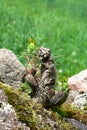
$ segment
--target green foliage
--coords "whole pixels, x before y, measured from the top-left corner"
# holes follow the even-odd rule
[[[35,42],[33,38],[31,37],[30,36],[29,42],[27,47],[27,51],[29,54],[34,53],[35,53],[36,49],[37,51],[37,45],[36,47]]]
[[[27,62],[28,62],[33,59],[35,60],[36,57],[37,61],[38,61],[37,57],[38,49],[39,48],[37,43],[35,42],[34,38],[30,37],[28,43],[27,48],[25,52],[26,55],[25,55],[27,59],[26,58]]]
[[[68,83],[67,85],[68,78],[66,77],[61,77],[61,76],[60,74],[57,78],[56,87],[57,92],[58,90],[61,91],[66,91],[68,88]]]
[[[61,107],[55,107],[55,105],[52,109],[53,112],[57,112],[61,117],[66,117],[67,115],[67,114],[64,110],[64,109],[59,108]]]
[[[56,57],[55,60],[56,65],[58,70],[58,75],[60,75],[60,79],[64,77],[68,77],[78,72],[83,69],[87,68],[87,59],[86,61],[87,55],[87,25],[87,4],[86,0],[72,0],[74,1],[66,0],[44,0],[46,1],[38,0],[20,0],[22,1],[14,0],[15,1],[9,0],[0,0],[0,48],[4,47],[13,50],[19,57],[21,61],[25,64],[25,60],[21,57],[22,53],[26,51],[27,45],[27,41],[31,36],[35,38],[37,43],[39,43],[39,45],[43,45],[46,47],[50,48],[54,57],[57,56],[63,55],[62,56],[58,58]],[[31,48],[33,47],[28,47]]]
[[[30,98],[31,89],[29,85],[29,83],[28,85],[26,81],[25,84],[24,82],[20,88],[18,88],[18,91],[23,92],[25,92],[28,96]]]

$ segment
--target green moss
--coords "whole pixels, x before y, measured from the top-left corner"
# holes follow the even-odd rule
[[[76,130],[78,129],[74,127],[69,123],[64,120],[63,119],[60,115],[59,116],[57,112],[54,113],[53,111],[52,115],[57,122],[58,122],[59,129],[62,130]]]
[[[77,114],[81,115],[81,110],[80,110],[74,106],[70,104],[64,104],[59,107],[56,107],[52,108],[53,111],[58,113],[59,115],[63,117],[63,116],[68,117],[72,117],[76,115]]]
[[[44,114],[42,105],[37,103],[37,105],[34,101],[34,100],[29,98],[26,93],[20,92],[11,88],[11,87],[5,84],[0,83],[0,89],[3,89],[8,98],[9,105],[10,103],[14,108],[18,117],[19,120],[27,124],[27,126],[29,126],[31,130],[51,130],[50,126],[47,125],[47,124],[44,126],[42,126],[42,122],[39,121],[36,116],[40,114],[40,115],[44,116],[49,116]],[[47,119],[45,117],[43,118]]]
[[[8,98],[8,102],[13,106],[15,110],[19,120],[25,123],[29,126],[31,130],[52,130],[52,127],[49,125],[51,124],[45,123],[45,125],[42,125],[45,120],[49,118],[58,123],[58,125],[59,129],[64,130],[73,130],[73,128],[71,124],[66,122],[66,121],[63,120],[62,116],[71,117],[71,116],[73,117],[77,114],[78,116],[79,112],[80,111],[78,111],[74,108],[73,108],[68,105],[66,106],[67,105],[62,105],[60,108],[56,107],[54,108],[56,109],[50,110],[52,109],[46,110],[44,109],[42,105],[38,103],[36,105],[36,101],[35,103],[34,99],[30,99],[25,93],[21,92],[18,91],[13,89],[9,86],[5,84],[0,83],[0,89],[3,89]],[[87,115],[86,114],[84,120],[86,120]],[[80,117],[81,115],[82,114],[84,114],[80,112]],[[39,118],[40,114],[42,119]],[[76,130],[75,128],[74,130]]]
[[[79,119],[80,120],[84,112],[82,111],[76,107],[70,104],[63,104],[60,108],[61,110],[65,112],[67,117],[71,117],[71,118],[74,118],[77,119],[77,116]],[[79,116],[79,117],[78,116]]]
[[[3,89],[8,98],[9,105],[10,103],[14,108],[18,117],[19,120],[25,123],[30,127],[32,128],[30,129],[34,129],[37,124],[37,123],[34,111],[33,111],[31,102],[27,97],[26,95],[17,91],[13,89],[8,86],[4,85],[1,83],[0,84],[0,89]]]
[[[67,115],[66,110],[65,112],[62,108],[61,110],[61,107],[54,106],[53,108],[52,106],[52,111],[55,112],[56,112],[62,117],[66,116],[64,117],[66,117]]]
[[[53,112],[57,112],[61,117],[68,117],[73,118],[82,122],[82,123],[86,123],[87,121],[87,114],[85,112],[86,107],[84,110],[79,109],[74,106],[70,104],[64,103],[66,104],[61,105],[60,107],[56,107],[52,108]]]

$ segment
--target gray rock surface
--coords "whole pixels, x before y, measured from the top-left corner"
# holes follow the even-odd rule
[[[13,106],[8,103],[7,97],[3,91],[4,90],[0,89],[0,130],[20,130],[18,129],[25,130],[30,130],[29,126],[28,128],[24,123],[19,122],[17,117],[16,114],[15,110],[14,110]]]
[[[74,119],[70,118],[65,118],[65,120],[69,122],[75,127],[79,130],[87,130],[87,125],[83,124],[80,122]]]
[[[30,106],[29,106],[28,110],[26,106],[31,104],[29,104],[28,96],[26,99],[26,96],[23,97],[23,95],[22,96],[20,95],[24,93],[21,93],[16,90],[17,94],[19,93],[18,99],[19,98],[20,98],[22,102],[26,102],[26,104],[28,104],[24,106],[22,106],[24,104],[21,104],[21,108],[20,106],[18,111],[15,111],[15,107],[13,103],[14,101],[12,102],[12,106],[10,103],[9,105],[8,95],[6,95],[6,90],[5,92],[3,88],[7,87],[11,90],[13,91],[12,93],[13,95],[14,89],[10,89],[11,88],[10,86],[6,84],[0,83],[0,130],[39,130],[47,128],[46,130],[48,130],[48,125],[50,130],[60,130],[58,126],[58,124],[57,120],[53,116],[52,112],[45,109],[39,104],[36,103],[35,100],[32,100],[33,104],[32,102],[33,107],[32,105],[31,109],[35,110],[33,112],[33,118],[31,118],[32,114],[30,109],[29,110]],[[18,115],[15,114],[21,113],[21,109],[23,113],[23,115],[21,115],[25,120],[22,120],[21,118],[21,122]],[[26,114],[29,116],[30,116],[30,123],[26,121]],[[34,118],[37,122],[37,123],[35,127],[33,127],[35,125]],[[16,101],[16,105],[20,104],[19,99],[17,103]],[[16,98],[14,96],[14,99],[12,97],[12,101],[13,100]],[[32,123],[32,124],[32,128],[30,124]],[[22,109],[23,107],[24,111]],[[35,115],[35,119],[34,117]]]
[[[23,78],[26,72],[25,68],[20,62],[16,56],[13,52],[7,49],[0,49],[0,82],[6,83],[12,86],[13,88],[17,88],[21,86]]]
[[[66,102],[71,103],[74,101],[75,97],[79,95],[79,92],[77,91],[69,91],[69,92]]]
[[[81,109],[83,109],[86,105],[87,107],[87,93],[85,93],[77,95],[72,103],[73,104],[77,107]]]

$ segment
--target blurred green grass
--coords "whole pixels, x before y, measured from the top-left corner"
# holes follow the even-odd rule
[[[21,56],[22,52],[26,51],[27,46],[27,42],[30,36],[34,37],[37,43],[46,47],[50,48],[55,59],[55,62],[60,76],[64,77],[65,79],[74,74],[79,72],[80,70],[85,69],[87,68],[87,1],[85,0],[72,0],[74,1],[66,0],[43,0],[45,1],[39,0],[13,0],[15,1],[9,0],[0,0],[0,48],[7,48],[12,50],[15,54],[19,56],[20,60],[23,62],[23,60],[20,56]]]

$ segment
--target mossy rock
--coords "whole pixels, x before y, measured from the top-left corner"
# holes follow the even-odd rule
[[[8,98],[9,105],[10,103],[14,108],[18,117],[19,120],[27,124],[30,128],[34,129],[37,124],[36,117],[35,119],[35,114],[32,108],[32,105],[27,96],[24,95],[24,93],[21,93],[16,90],[15,90],[9,87],[11,86],[4,84],[0,83],[0,89],[3,89],[5,93]]]
[[[47,110],[44,108],[43,108],[42,104],[37,103],[34,99],[29,98],[29,97],[26,93],[20,92],[17,90],[12,89],[9,85],[1,83],[0,84],[0,89],[3,89],[5,93],[8,98],[8,103],[12,105],[14,108],[16,112],[17,116],[19,120],[20,121],[24,123],[26,123],[26,125],[30,127],[31,130],[54,130],[52,129],[57,128],[59,130],[73,130],[73,126],[69,123],[63,120],[63,118],[57,113],[52,111],[51,109]],[[52,126],[50,122],[49,124],[49,121],[57,124],[57,126]],[[75,127],[74,130],[76,130]]]
[[[83,110],[79,109],[76,107],[70,104],[64,103],[64,104],[60,106],[62,107],[54,107],[53,110],[54,111],[58,113],[59,113],[59,115],[63,116],[61,117],[66,117],[73,118],[80,121],[81,122],[85,124],[87,124],[87,112],[86,114],[84,108]],[[86,109],[86,108],[85,107],[85,109]]]

